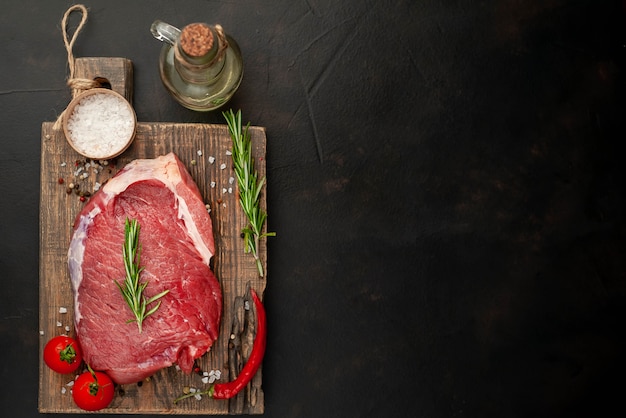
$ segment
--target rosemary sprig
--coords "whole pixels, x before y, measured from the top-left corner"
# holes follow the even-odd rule
[[[248,130],[249,122],[243,130],[242,125],[241,109],[235,114],[232,109],[222,113],[227,122],[233,146],[232,153],[233,164],[239,187],[239,195],[241,206],[248,220],[247,226],[242,229],[244,240],[244,249],[246,253],[253,253],[260,277],[264,276],[263,266],[258,254],[259,240],[264,237],[275,236],[276,232],[262,232],[264,224],[267,218],[267,214],[260,206],[261,191],[265,182],[265,177],[258,179],[258,174],[254,167],[254,162],[251,151],[251,139]]]
[[[140,265],[140,253],[139,238],[140,226],[136,219],[130,220],[127,218],[125,222],[125,241],[123,245],[123,257],[126,274],[125,282],[121,284],[116,280],[115,282],[135,317],[126,323],[137,322],[139,333],[142,333],[142,324],[145,318],[154,313],[161,306],[161,301],[148,310],[147,306],[156,301],[168,293],[168,289],[148,299],[142,294],[149,282],[139,283],[140,273],[144,270]]]

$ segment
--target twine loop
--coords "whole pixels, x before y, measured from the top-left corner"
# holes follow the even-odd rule
[[[87,8],[81,4],[77,4],[68,8],[63,17],[62,22],[62,32],[64,43],[67,53],[67,58],[69,69],[69,76],[67,84],[70,87],[73,98],[84,91],[94,88],[101,87],[101,84],[95,80],[80,78],[74,78],[75,66],[75,61],[73,53],[73,47],[80,32],[84,26],[87,20],[88,14]],[[70,15],[75,11],[81,12],[82,16],[80,22],[71,38],[68,37],[68,22]],[[64,115],[66,110],[64,110],[59,116],[54,124],[53,129],[57,130],[61,128]]]

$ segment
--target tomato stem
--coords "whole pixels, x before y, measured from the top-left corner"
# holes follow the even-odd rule
[[[88,363],[87,366],[88,370],[93,378],[94,381],[89,384],[89,391],[90,395],[95,396],[98,394],[98,389],[99,391],[100,386],[98,382],[97,376],[95,372]]]
[[[59,352],[60,360],[63,361],[67,362],[69,364],[73,363],[76,357],[76,352],[74,348],[71,344],[68,344],[64,349]]]

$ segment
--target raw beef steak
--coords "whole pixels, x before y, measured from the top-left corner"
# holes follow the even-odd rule
[[[76,219],[68,256],[68,262],[74,296],[75,327],[86,361],[93,369],[107,372],[117,384],[137,382],[176,362],[184,372],[191,372],[195,359],[207,352],[218,336],[222,305],[221,287],[208,265],[215,251],[211,220],[198,188],[184,166],[174,153],[154,159],[134,160],[111,179],[90,199]],[[140,226],[139,243],[141,247],[140,264],[144,269],[139,282],[149,282],[143,293],[148,298],[169,288],[157,312],[145,319],[140,334],[136,322],[127,323],[134,317],[115,282],[123,283],[125,274],[122,251],[126,218],[137,219]]]

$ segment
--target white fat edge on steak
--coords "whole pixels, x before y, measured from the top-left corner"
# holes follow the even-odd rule
[[[125,175],[113,176],[99,191],[104,195],[101,207],[105,207],[108,201],[126,190],[130,185],[143,180],[159,180],[174,194],[178,211],[177,218],[182,220],[189,236],[205,264],[209,266],[213,254],[205,244],[189,211],[186,201],[176,193],[176,186],[182,179],[178,166],[172,154],[152,159],[138,159],[131,162],[123,169]],[[101,212],[99,205],[86,215],[82,215],[74,233],[70,246],[68,257],[68,264],[73,272],[72,283],[75,307],[79,308],[78,301],[78,289],[82,279],[82,265],[85,247],[84,241],[87,235],[87,230],[94,220]],[[80,308],[75,310],[75,322],[77,326],[80,319]],[[165,159],[165,164],[161,163]]]
[[[71,284],[73,291],[75,311],[74,321],[77,326],[81,318],[78,300],[78,289],[83,278],[82,271],[82,266],[84,255],[85,246],[84,241],[87,236],[87,231],[93,220],[101,211],[100,207],[96,206],[88,215],[81,215],[79,222],[74,232],[68,252],[68,265],[71,273]]]

